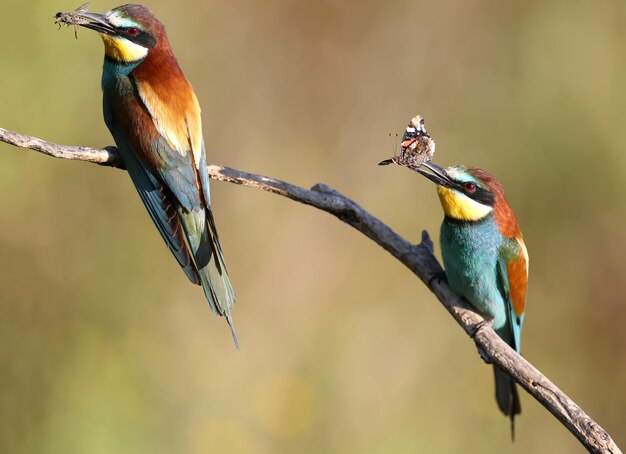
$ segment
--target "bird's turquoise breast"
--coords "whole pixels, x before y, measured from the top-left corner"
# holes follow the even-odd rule
[[[102,80],[102,89],[105,90],[105,87],[110,88],[118,82],[120,78],[127,79],[131,73],[141,62],[141,60],[133,62],[126,63],[115,61],[107,57],[105,57],[103,65]]]
[[[135,91],[132,81],[128,76],[129,72],[129,65],[122,64],[113,62],[105,58],[103,69],[101,85],[103,93],[103,111],[105,122],[117,143],[120,138],[121,130],[121,125],[117,124],[114,112],[114,105],[130,101],[136,97]],[[121,150],[123,154],[127,150]]]
[[[506,320],[505,304],[503,299],[497,274],[497,263],[499,251],[503,238],[491,214],[482,220],[475,222],[460,222],[445,218],[442,224],[440,237],[442,254],[447,279],[452,290],[463,296],[482,314],[494,319],[493,324],[495,329],[502,327]]]

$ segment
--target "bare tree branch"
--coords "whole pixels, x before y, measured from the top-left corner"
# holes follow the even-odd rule
[[[354,202],[326,185],[317,184],[309,190],[275,179],[216,165],[208,165],[208,171],[211,178],[271,192],[314,207],[332,214],[361,232],[384,248],[414,273],[435,295],[476,344],[485,362],[496,364],[506,371],[530,394],[552,413],[591,453],[622,453],[607,432],[594,421],[574,402],[525,359],[508,346],[495,332],[482,316],[472,310],[468,303],[451,290],[442,276],[443,269],[433,254],[433,244],[425,230],[422,235],[422,243],[415,245],[402,238],[389,227],[370,214]],[[103,149],[63,146],[13,132],[0,128],[0,141],[23,148],[29,148],[53,157],[85,161],[124,169],[123,161],[116,147],[107,147]]]
[[[28,148],[53,157],[64,159],[85,161],[118,168],[125,168],[123,161],[118,151],[115,147],[108,147],[101,149],[73,146],[64,146],[49,142],[30,136],[24,135],[1,128],[0,129],[0,141],[22,148]]]

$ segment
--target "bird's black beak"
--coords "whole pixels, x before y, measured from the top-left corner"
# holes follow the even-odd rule
[[[107,20],[105,15],[101,14],[85,12],[79,14],[78,18],[82,19],[78,25],[82,26],[89,29],[102,33],[114,36],[118,34],[116,29],[111,26]]]
[[[453,182],[448,175],[446,171],[442,168],[436,165],[431,162],[425,162],[420,167],[415,170],[419,173],[435,183],[440,186],[447,187],[453,187]]]

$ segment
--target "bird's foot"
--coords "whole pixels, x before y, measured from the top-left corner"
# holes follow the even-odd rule
[[[485,319],[473,326],[473,330],[470,336],[474,340],[480,330],[484,327],[491,327],[494,319]],[[481,348],[480,344],[476,343],[477,349],[480,356],[486,364],[490,364],[492,362],[488,354]]]
[[[444,270],[436,272],[432,275],[428,281],[428,287],[431,287],[433,283],[435,281],[439,284],[443,281],[447,280],[446,279],[446,275]]]

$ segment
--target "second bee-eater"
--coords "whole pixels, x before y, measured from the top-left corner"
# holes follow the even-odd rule
[[[205,150],[199,104],[191,85],[185,77],[171,49],[163,24],[143,5],[127,4],[102,14],[78,12],[78,25],[97,31],[103,40],[105,53],[102,80],[104,119],[123,158],[129,174],[150,216],[164,240],[191,282],[201,286],[213,312],[226,318],[236,345],[237,341],[232,324],[231,313],[235,300],[235,295],[228,276],[212,212]]]
[[[428,162],[416,170],[435,183],[444,214],[440,235],[441,251],[447,280],[452,290],[467,299],[477,311],[493,321],[493,327],[500,337],[519,353],[521,332],[524,319],[528,274],[528,255],[518,223],[512,210],[505,199],[502,186],[495,177],[483,170],[473,167],[456,166],[445,169]],[[497,402],[500,410],[511,418],[512,436],[515,415],[521,412],[519,398],[514,380],[498,366],[494,366]]]

